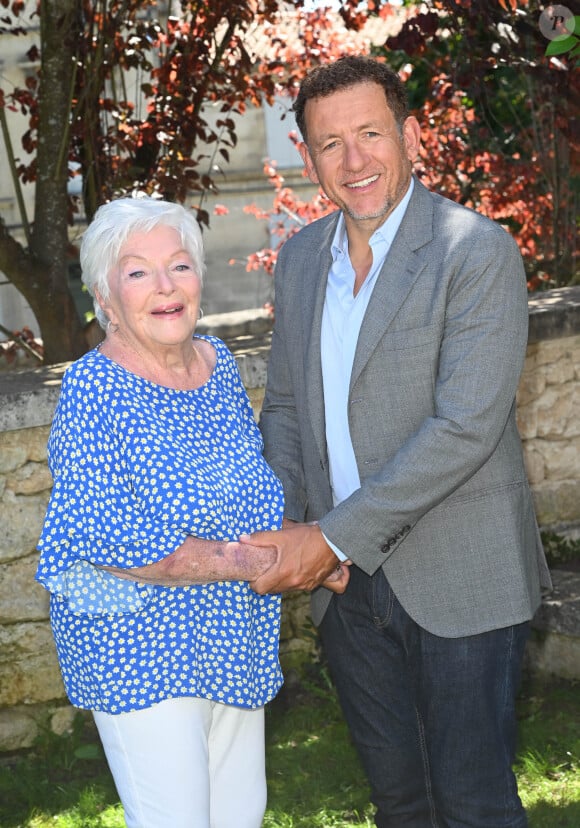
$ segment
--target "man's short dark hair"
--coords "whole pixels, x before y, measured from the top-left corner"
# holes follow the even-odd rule
[[[330,63],[322,64],[312,69],[303,80],[293,107],[298,127],[305,142],[308,142],[305,120],[305,106],[308,100],[327,96],[339,90],[343,90],[360,83],[375,83],[383,88],[387,103],[400,130],[409,113],[407,95],[404,85],[398,75],[389,66],[370,57],[348,55]]]

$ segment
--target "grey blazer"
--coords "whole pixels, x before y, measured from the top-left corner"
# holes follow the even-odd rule
[[[521,257],[514,241],[497,223],[427,190],[416,179],[411,201],[379,276],[362,325],[350,381],[349,424],[362,487],[333,509],[328,469],[320,349],[321,320],[337,213],[310,224],[287,242],[279,254],[275,280],[275,320],[265,399],[260,421],[267,458],[284,484],[287,517],[300,521],[318,520],[325,535],[369,575],[381,567],[405,610],[424,628],[443,637],[459,637],[530,620],[540,601],[540,587],[550,583],[526,475],[515,417],[515,395],[526,351],[528,315],[526,282]],[[312,619],[319,624],[332,594],[322,587],[312,595]]]

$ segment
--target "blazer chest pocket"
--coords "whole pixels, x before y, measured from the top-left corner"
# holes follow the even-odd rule
[[[424,347],[429,345],[438,349],[441,339],[441,325],[434,323],[428,325],[411,328],[402,328],[394,330],[390,327],[380,341],[380,348],[384,351],[388,351],[411,350]]]
[[[440,345],[438,325],[430,325],[421,328],[393,331],[383,337],[362,372],[365,381],[376,388],[376,393],[383,396],[387,389],[387,396],[391,397],[395,389],[402,389],[408,402],[415,401],[420,407],[428,401],[431,405],[438,366]]]

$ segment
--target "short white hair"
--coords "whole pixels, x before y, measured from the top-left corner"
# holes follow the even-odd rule
[[[204,248],[201,231],[193,212],[179,204],[143,195],[125,197],[114,200],[99,207],[83,236],[80,251],[80,261],[82,272],[82,280],[93,299],[95,315],[102,328],[106,329],[109,320],[97,300],[95,294],[96,289],[105,301],[110,295],[109,276],[118,261],[121,249],[129,236],[136,232],[148,232],[160,225],[171,227],[179,233],[183,247],[191,257],[198,275],[203,282],[205,272]]]

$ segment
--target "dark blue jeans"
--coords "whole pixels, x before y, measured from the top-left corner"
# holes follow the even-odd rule
[[[516,737],[515,698],[519,683],[522,658],[529,630],[529,623],[462,638],[440,638],[419,627],[402,608],[381,570],[370,577],[352,565],[350,585],[343,595],[334,595],[320,627],[321,639],[349,729],[371,786],[371,799],[378,809],[375,819],[378,828],[526,828],[527,822],[512,769]]]

